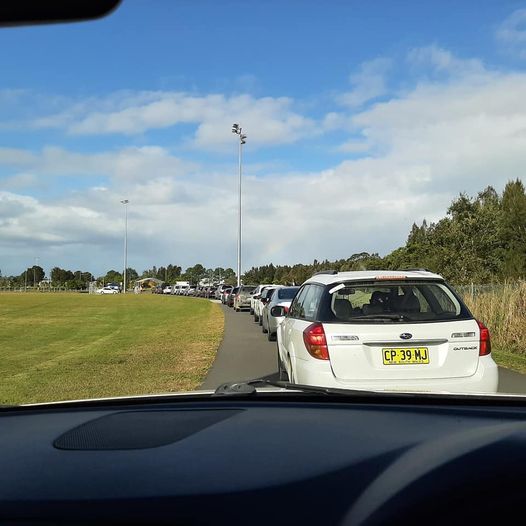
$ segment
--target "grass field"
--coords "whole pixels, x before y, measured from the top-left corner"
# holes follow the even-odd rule
[[[189,298],[145,294],[141,295],[33,294],[0,293],[0,403],[21,403],[192,390],[199,386],[213,360],[223,334],[224,316],[219,306],[208,301]]]

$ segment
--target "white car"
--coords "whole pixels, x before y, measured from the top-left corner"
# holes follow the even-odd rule
[[[164,293],[162,294],[172,294],[172,290],[173,290],[171,285],[168,285],[164,287],[162,292]]]
[[[99,294],[118,294],[119,292],[117,289],[112,286],[105,286],[105,287],[98,289],[97,292]]]
[[[256,302],[259,300],[261,293],[265,287],[274,286],[271,284],[259,284],[255,289],[250,296],[250,314],[254,316],[255,306]]]
[[[458,295],[449,287],[441,276],[424,270],[408,271],[372,271],[320,273],[307,280],[301,287],[277,332],[278,360],[281,377],[300,384],[370,390],[407,391],[484,392],[496,393],[498,385],[498,368],[492,357],[489,330],[473,317]],[[273,307],[272,315],[285,315],[283,307]]]
[[[287,313],[293,300],[300,287],[294,286],[289,287],[283,286],[275,287],[275,290],[269,302],[263,307],[262,314],[262,332],[267,334],[268,341],[273,341],[276,339],[277,327],[283,321],[284,317],[283,315]],[[285,307],[282,312],[283,316],[272,316],[271,311],[274,306]]]
[[[254,305],[254,321],[262,325],[262,313],[264,305],[269,301],[273,291],[276,287],[275,285],[271,285],[263,287],[263,288],[258,296],[255,300]]]

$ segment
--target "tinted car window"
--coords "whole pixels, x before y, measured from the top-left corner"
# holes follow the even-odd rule
[[[293,299],[299,289],[299,287],[295,287],[293,288],[286,288],[278,289],[278,299]]]
[[[323,306],[321,310],[322,321],[365,322],[381,318],[386,322],[397,322],[402,318],[408,321],[433,321],[463,319],[472,318],[468,310],[445,283],[431,282],[406,282],[402,283],[345,283],[343,288],[336,290],[331,294],[328,290],[324,295]],[[331,285],[330,290],[334,289],[336,285]]]
[[[307,285],[302,288],[296,296],[291,305],[289,312],[289,316],[295,318],[299,317],[300,312],[301,308],[301,304],[307,292],[309,285]]]
[[[314,320],[316,316],[323,292],[323,287],[314,284],[308,286],[308,289],[304,297],[301,302],[300,314],[299,317],[309,320]]]

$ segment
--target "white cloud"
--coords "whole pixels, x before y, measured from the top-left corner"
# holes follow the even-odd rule
[[[496,32],[496,39],[506,46],[511,50],[517,52],[521,58],[526,58],[526,9],[522,8],[515,11],[507,18],[500,25]]]
[[[20,149],[0,148],[0,165],[30,170],[43,176],[102,176],[128,182],[149,180],[160,177],[173,177],[190,173],[197,168],[197,164],[182,160],[170,154],[166,149],[156,146],[129,147],[114,151],[93,154],[73,152],[58,147],[46,146],[40,152],[35,153]]]
[[[484,73],[485,69],[482,61],[476,58],[465,59],[457,57],[450,51],[435,45],[411,49],[406,57],[412,66],[429,67],[436,73],[444,73],[457,76],[473,75],[477,73]]]
[[[251,143],[257,146],[292,143],[301,138],[316,132],[314,120],[303,116],[292,109],[295,101],[286,97],[269,97],[255,98],[249,95],[235,95],[229,97],[221,94],[198,96],[175,92],[146,92],[134,94],[123,94],[120,98],[116,93],[101,101],[91,100],[83,101],[60,113],[36,119],[33,123],[34,127],[52,127],[65,128],[72,134],[83,135],[123,134],[128,135],[140,134],[152,129],[160,129],[185,124],[195,124],[196,130],[190,142],[194,147],[213,149],[220,149],[233,143],[230,131],[233,122],[239,122],[247,129]]]
[[[384,95],[387,91],[385,77],[392,65],[391,60],[386,58],[378,58],[361,64],[358,72],[351,74],[349,79],[353,89],[350,91],[339,96],[339,102],[352,108],[360,107],[365,103],[378,97]]]

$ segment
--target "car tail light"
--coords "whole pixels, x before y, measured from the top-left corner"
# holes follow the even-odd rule
[[[285,306],[282,308],[284,309],[284,313],[287,314],[289,311],[289,307]]]
[[[313,323],[303,331],[303,338],[306,348],[310,355],[317,359],[324,360],[329,360],[329,356],[326,338],[322,323]]]
[[[480,331],[479,352],[479,356],[483,356],[487,355],[491,353],[491,341],[489,329],[481,322],[477,320]]]

